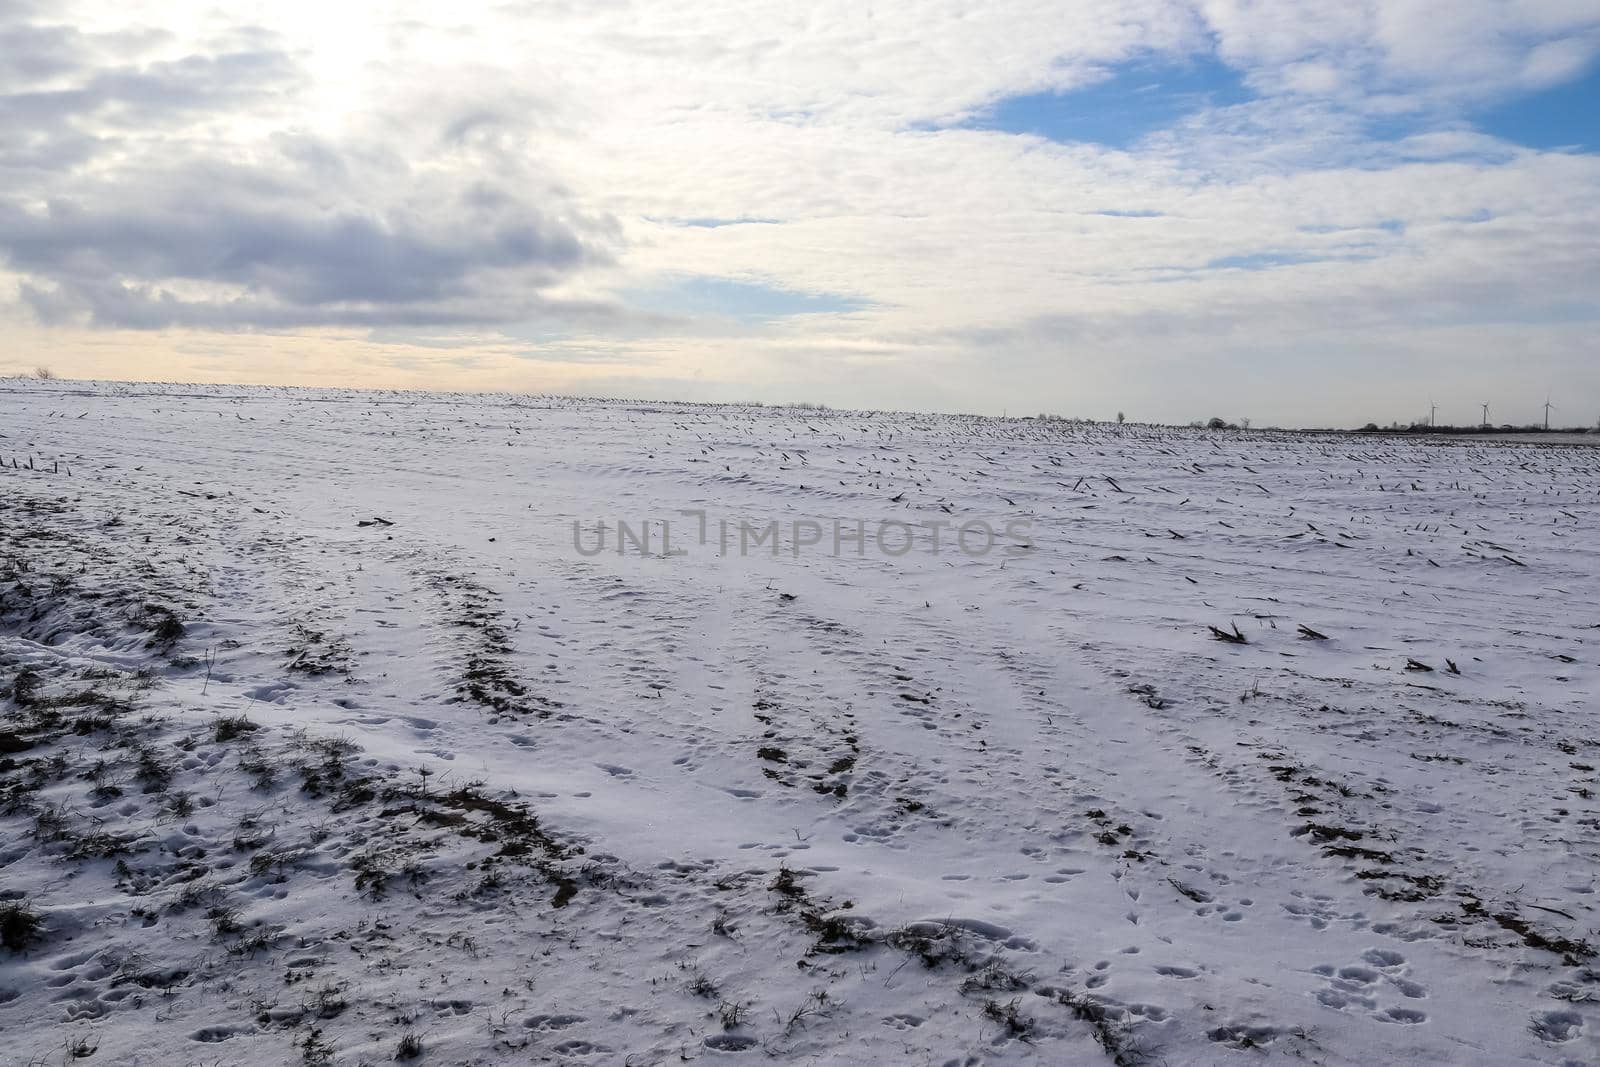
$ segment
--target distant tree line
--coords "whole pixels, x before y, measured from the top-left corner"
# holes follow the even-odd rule
[[[1537,424],[1517,425],[1509,424],[1481,426],[1430,425],[1426,422],[1419,421],[1410,423],[1394,422],[1384,428],[1370,421],[1356,432],[1367,433],[1473,435],[1492,434],[1496,435],[1511,434],[1585,434],[1598,431],[1589,427],[1545,427]]]

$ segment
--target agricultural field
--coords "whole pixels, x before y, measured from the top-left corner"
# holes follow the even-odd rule
[[[919,1064],[1593,1064],[1600,1054],[1600,448],[1536,443],[1199,430],[1011,419],[525,397],[5,380],[0,394],[0,1059],[36,1065],[876,1063]]]

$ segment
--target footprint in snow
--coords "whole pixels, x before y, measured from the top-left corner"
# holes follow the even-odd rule
[[[1328,987],[1314,994],[1319,1003],[1336,1011],[1356,1007],[1372,1013],[1372,1018],[1380,1022],[1411,1025],[1423,1023],[1427,1018],[1426,1013],[1411,1008],[1391,1007],[1378,1011],[1378,995],[1390,987],[1409,1000],[1424,999],[1428,994],[1421,984],[1404,977],[1405,957],[1392,950],[1373,948],[1362,954],[1363,963],[1339,967],[1323,963],[1311,970],[1328,981]]]
[[[1584,1027],[1582,1018],[1577,1012],[1569,1010],[1557,1010],[1535,1013],[1529,1029],[1542,1040],[1558,1043],[1566,1042],[1576,1039],[1581,1033]]]
[[[274,683],[249,689],[244,692],[244,696],[251,700],[269,703],[282,703],[289,694],[295,691],[298,687],[290,683]]]

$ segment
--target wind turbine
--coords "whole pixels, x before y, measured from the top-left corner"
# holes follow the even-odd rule
[[[1547,400],[1544,406],[1545,413],[1544,428],[1547,432],[1550,428],[1549,421],[1550,411],[1552,410],[1553,406],[1549,398],[1549,394],[1547,394]]]
[[[1437,406],[1430,398],[1430,414],[1429,425],[1431,429],[1435,426],[1435,421]]]
[[[1488,429],[1489,423],[1489,403],[1484,403],[1481,405],[1482,409],[1482,425],[1484,429]]]

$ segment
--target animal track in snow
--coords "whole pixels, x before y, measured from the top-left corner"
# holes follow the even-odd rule
[[[1405,976],[1406,960],[1401,954],[1387,949],[1371,948],[1362,954],[1362,963],[1340,966],[1325,964],[1314,967],[1311,971],[1326,980],[1327,988],[1317,991],[1314,998],[1324,1006],[1335,1010],[1362,1009],[1377,1021],[1410,1025],[1424,1023],[1427,1014],[1414,1008],[1394,1005],[1380,1008],[1380,997],[1391,990],[1410,1000],[1424,999],[1427,995],[1425,987]]]

